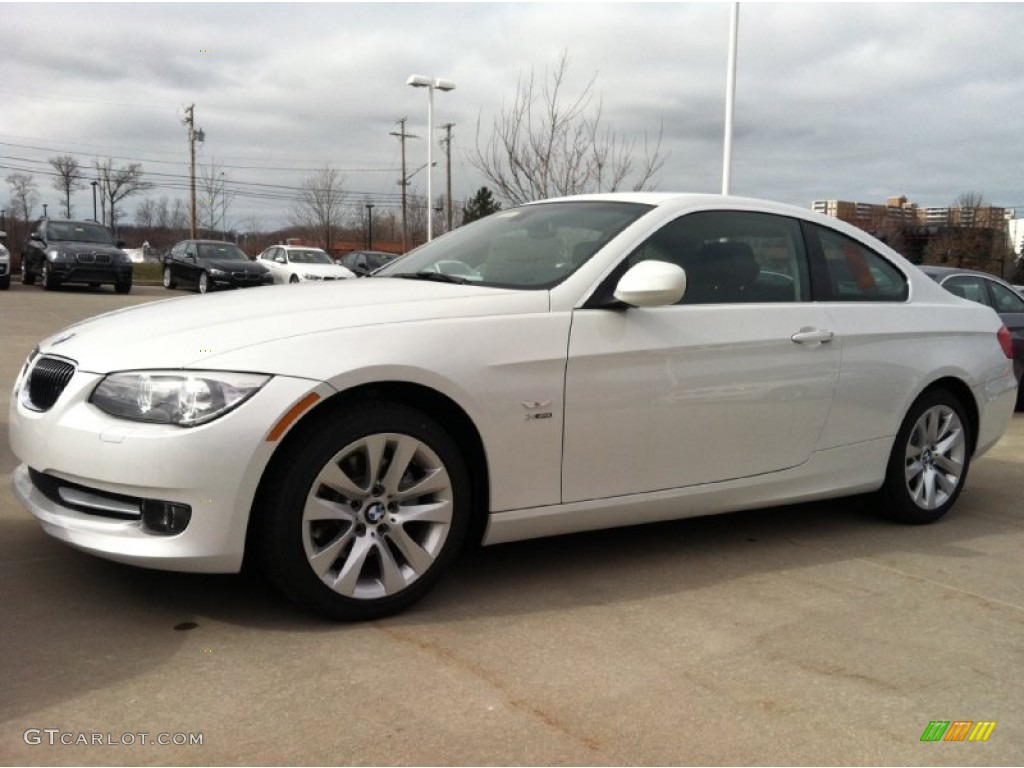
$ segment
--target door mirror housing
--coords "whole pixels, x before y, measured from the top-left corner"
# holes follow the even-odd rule
[[[628,305],[636,307],[655,307],[675,304],[684,296],[687,285],[687,277],[682,267],[668,262],[653,260],[647,260],[634,265],[620,278],[613,294],[615,299]]]

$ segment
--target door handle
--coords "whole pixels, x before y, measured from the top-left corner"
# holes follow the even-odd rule
[[[834,335],[832,331],[808,327],[804,327],[790,337],[792,341],[799,344],[816,345],[829,342],[833,340]]]

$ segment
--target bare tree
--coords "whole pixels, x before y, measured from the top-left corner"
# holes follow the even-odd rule
[[[212,236],[216,236],[217,231],[227,231],[227,212],[237,193],[228,190],[226,184],[227,178],[222,164],[212,160],[210,166],[200,167],[199,174],[200,195],[197,199],[198,212],[197,217],[200,223]]]
[[[38,204],[39,198],[36,184],[34,178],[29,174],[15,173],[8,175],[5,179],[10,188],[10,206],[15,217],[20,217],[23,222],[28,223],[33,217],[33,209]]]
[[[344,204],[346,196],[343,175],[335,168],[326,165],[304,181],[299,191],[297,204],[291,212],[292,223],[315,234],[321,245],[330,253],[333,234],[342,222]]]
[[[81,166],[75,158],[69,155],[62,155],[47,159],[56,172],[53,184],[54,189],[63,193],[65,198],[64,207],[64,214],[67,219],[72,217],[72,209],[70,200],[71,192],[84,189],[85,185],[82,181],[83,176]]]
[[[120,168],[113,168],[113,160],[109,158],[105,161],[95,160],[94,165],[96,169],[104,203],[104,217],[109,223],[112,230],[116,232],[117,214],[116,205],[132,194],[151,189],[153,185],[142,178],[144,172],[140,163],[131,163]],[[109,219],[106,210],[106,203],[109,203]]]
[[[514,101],[494,118],[490,138],[482,140],[480,120],[477,124],[476,144],[469,161],[507,201],[514,204],[555,196],[604,191],[617,191],[627,184],[634,190],[647,189],[666,160],[661,148],[663,126],[659,126],[656,141],[643,136],[643,160],[637,158],[637,142],[603,126],[601,99],[594,100],[595,75],[577,96],[567,96],[565,83],[569,62],[568,53],[564,51],[545,85],[538,84],[532,69],[528,77],[520,76]]]

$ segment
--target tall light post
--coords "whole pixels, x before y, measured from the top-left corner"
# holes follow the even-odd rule
[[[428,135],[427,146],[428,150],[427,165],[427,191],[428,203],[427,242],[432,239],[433,200],[432,193],[432,169],[433,163],[432,158],[433,136],[433,93],[435,89],[443,91],[450,91],[455,89],[455,83],[439,78],[432,78],[419,75],[411,75],[407,81],[407,85],[414,87],[426,87],[428,91]]]
[[[366,203],[366,207],[368,215],[367,250],[372,250],[373,220],[373,209],[376,205],[371,203]]]
[[[733,119],[735,95],[737,46],[739,7],[739,3],[735,2],[731,4],[730,21],[730,35],[728,59],[724,146],[723,157],[723,168],[722,195],[730,195],[731,185],[732,142],[733,134]]]
[[[97,191],[98,181],[96,180],[91,181],[93,202],[94,214],[93,220],[98,222],[97,213]]]

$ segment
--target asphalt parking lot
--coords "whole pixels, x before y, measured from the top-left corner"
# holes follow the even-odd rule
[[[821,503],[504,545],[471,554],[417,608],[398,617],[360,625],[331,624],[293,608],[256,575],[204,576],[144,571],[86,556],[48,538],[13,498],[8,477],[16,464],[7,444],[8,407],[14,376],[36,340],[74,321],[116,308],[174,295],[158,287],[138,286],[126,297],[108,288],[50,293],[16,284],[0,296],[0,763],[7,765],[381,764],[386,765],[678,765],[1021,765],[1024,759],[1024,414],[1018,414],[1004,441],[975,465],[956,510],[938,525],[908,528],[877,519],[863,500]],[[920,741],[931,721],[996,721],[987,742]]]

